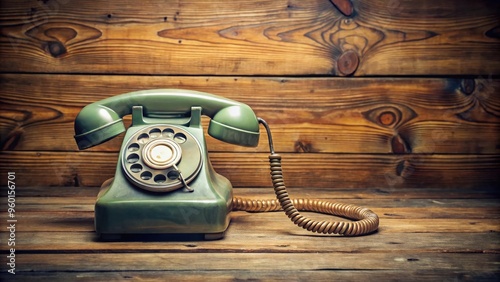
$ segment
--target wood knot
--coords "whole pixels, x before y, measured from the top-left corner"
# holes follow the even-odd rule
[[[354,10],[352,2],[349,0],[330,0],[330,1],[342,14],[346,16],[350,16],[352,15]]]
[[[396,115],[396,113],[390,111],[386,111],[379,114],[378,120],[381,125],[387,126],[391,126],[395,124],[398,120],[398,118]]]
[[[499,39],[500,39],[500,26],[497,26],[485,32],[485,35],[490,38]]]
[[[23,130],[19,129],[14,129],[13,131],[9,133],[5,139],[2,137],[0,140],[0,146],[2,150],[13,150],[18,146],[23,135]]]
[[[396,154],[402,154],[411,153],[411,149],[410,147],[404,139],[398,134],[398,135],[393,136],[391,140],[391,148],[393,153]]]
[[[46,47],[45,48],[46,50],[52,57],[57,58],[61,56],[67,52],[67,51],[65,47],[61,42],[55,41],[51,41],[46,43]]]
[[[414,174],[415,170],[415,168],[411,162],[407,160],[403,160],[399,162],[398,162],[396,166],[396,175],[405,178],[407,178]]]
[[[395,128],[403,123],[412,119],[417,115],[414,111],[407,107],[402,105],[388,105],[369,110],[363,113],[363,116],[370,121],[379,125],[386,128]]]
[[[337,69],[342,75],[347,76],[354,74],[354,73],[357,69],[359,65],[359,58],[356,52],[352,51],[353,50],[349,50],[345,52],[338,58],[337,63]]]
[[[25,32],[27,36],[36,40],[41,43],[39,45],[41,49],[55,58],[62,56],[68,52],[68,46],[86,41],[94,40],[100,38],[103,34],[98,30],[91,27],[78,24],[53,22],[49,23],[46,23],[36,26]]]
[[[460,89],[464,94],[469,95],[473,93],[475,89],[475,80],[473,79],[463,79],[461,83]]]
[[[306,153],[313,152],[313,148],[312,144],[307,142],[303,142],[299,140],[300,141],[296,141],[294,145],[294,151],[297,152],[302,152]]]

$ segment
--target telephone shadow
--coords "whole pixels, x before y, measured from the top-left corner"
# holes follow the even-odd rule
[[[149,242],[185,242],[204,241],[208,241],[205,238],[205,234],[166,234],[168,233],[160,234],[108,234],[99,236],[97,233],[93,237],[93,242]]]

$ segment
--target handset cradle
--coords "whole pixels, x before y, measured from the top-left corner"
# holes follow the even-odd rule
[[[264,211],[283,209],[289,218],[297,225],[313,232],[332,233],[348,235],[360,235],[373,232],[378,228],[378,217],[370,210],[353,206],[321,202],[305,200],[293,201],[288,197],[281,172],[280,156],[274,152],[270,129],[265,121],[256,117],[251,108],[239,102],[202,92],[174,89],[159,89],[133,92],[112,97],[88,105],[80,112],[75,121],[75,139],[79,149],[86,149],[100,144],[124,132],[123,116],[132,114],[132,123],[126,132],[120,150],[114,178],[103,183],[95,205],[95,231],[104,238],[130,234],[202,234],[208,239],[221,239],[229,224],[231,210]],[[257,146],[259,141],[259,124],[263,125],[268,133],[270,149],[271,173],[277,200],[262,200],[267,208],[263,210],[254,205],[255,201],[233,197],[232,185],[226,178],[215,171],[210,162],[201,121],[202,114],[211,118],[207,134],[222,141],[243,146]],[[350,222],[316,222],[303,217],[297,210],[307,210],[343,216],[358,221]]]

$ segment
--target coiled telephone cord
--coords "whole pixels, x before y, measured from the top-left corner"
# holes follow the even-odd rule
[[[268,135],[270,151],[270,157],[271,177],[277,199],[261,200],[254,200],[234,197],[233,202],[233,210],[237,211],[260,212],[276,211],[283,210],[293,223],[298,226],[311,232],[327,234],[338,234],[348,236],[357,236],[372,233],[378,229],[379,219],[377,215],[369,209],[349,204],[343,204],[320,200],[303,198],[299,199],[290,199],[284,181],[281,162],[281,156],[275,153],[273,143],[269,126],[263,119],[259,118],[259,122],[265,127]],[[299,210],[333,215],[355,220],[351,222],[345,221],[316,221],[308,218],[300,214]]]

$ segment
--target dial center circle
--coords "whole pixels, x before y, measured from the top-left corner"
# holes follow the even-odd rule
[[[177,143],[172,140],[168,139],[158,139],[148,143],[143,150],[144,161],[147,166],[154,169],[166,169],[171,167],[179,162],[181,158],[182,153],[182,149]]]
[[[173,152],[171,148],[163,144],[158,144],[151,149],[150,154],[151,159],[155,162],[161,163],[165,163],[169,161],[173,156]]]

